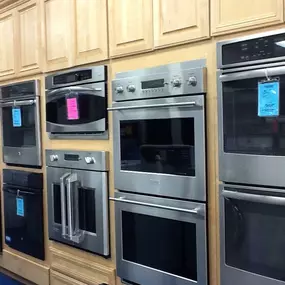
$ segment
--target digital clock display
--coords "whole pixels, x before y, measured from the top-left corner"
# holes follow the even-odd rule
[[[142,81],[141,84],[141,88],[143,89],[160,88],[164,87],[164,79],[156,79],[158,80]]]

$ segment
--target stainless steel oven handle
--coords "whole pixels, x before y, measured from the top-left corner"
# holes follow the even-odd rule
[[[73,200],[75,193],[72,193],[71,184],[76,182],[78,181],[77,174],[75,173],[73,173],[66,179],[67,183],[67,203],[68,219],[68,223],[69,227],[68,228],[68,232],[69,240],[76,242],[78,242],[77,241],[76,237],[74,240],[74,233],[76,229],[76,226],[77,225],[73,226],[73,222],[75,222],[76,225],[78,220],[78,216],[76,214],[75,216],[75,211],[72,199]]]
[[[58,92],[75,91],[102,91],[102,88],[93,88],[77,86],[72,86],[68,87],[64,87],[52,90],[45,90],[48,91],[48,95],[52,95]]]
[[[285,197],[268,196],[264,195],[259,195],[247,193],[236,192],[224,190],[221,193],[223,197],[234,199],[247,201],[260,203],[278,205],[285,205]]]
[[[174,103],[156,104],[147,105],[133,106],[132,106],[112,107],[107,109],[109,111],[114,111],[119,110],[117,111],[124,110],[143,109],[150,108],[157,108],[174,107],[188,107],[201,106],[199,103],[199,105],[194,101],[190,102],[186,102]]]
[[[194,209],[186,209],[174,207],[166,206],[155,204],[143,202],[140,202],[126,199],[123,197],[118,198],[110,197],[108,198],[113,201],[126,203],[140,205],[145,206],[158,208],[163,209],[176,211],[181,212],[189,213],[191,214],[204,216],[204,212],[202,209],[198,207]]]
[[[30,100],[22,100],[18,101],[18,100],[6,102],[1,102],[0,105],[1,107],[20,106],[30,106],[36,103],[36,100],[34,99]]]
[[[64,175],[60,177],[60,182],[61,200],[61,217],[62,233],[62,237],[65,237],[66,235],[66,207],[65,200],[66,202],[65,195],[65,179],[72,173],[65,173]]]

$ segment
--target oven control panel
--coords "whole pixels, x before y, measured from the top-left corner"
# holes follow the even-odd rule
[[[273,60],[275,61],[285,56],[285,30],[284,30],[271,34],[263,34],[255,35],[251,37],[242,38],[235,40],[217,43],[218,57],[218,62],[219,66],[236,65],[248,65],[252,62],[256,63],[256,61],[269,61]]]
[[[167,72],[163,73],[148,74],[148,70],[144,70],[144,75],[136,76],[129,76],[124,78],[119,78],[112,81],[113,97],[113,101],[118,101],[142,99],[155,98],[171,96],[176,96],[206,93],[206,67],[198,67],[200,68],[179,69],[167,70]],[[126,74],[130,75],[130,73]]]

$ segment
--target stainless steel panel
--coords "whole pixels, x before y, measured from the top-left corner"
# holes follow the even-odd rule
[[[116,200],[115,205],[116,245],[117,253],[116,251],[117,273],[120,278],[134,282],[143,285],[153,284],[160,285],[188,285],[192,284],[201,285],[207,285],[207,253],[206,230],[206,221],[204,216],[191,213],[176,211],[168,208],[179,208],[191,210],[199,208],[206,215],[206,208],[205,204],[154,197],[145,196],[133,194],[120,193],[116,192],[115,195]],[[195,223],[197,231],[197,274],[198,282],[152,268],[128,261],[123,259],[122,244],[122,233],[121,222],[122,211],[136,213],[186,222]],[[162,205],[165,209],[144,205],[145,204]],[[122,201],[120,201],[121,198],[136,202],[133,204]],[[143,203],[140,205],[137,203]]]
[[[109,221],[108,210],[108,197],[107,188],[108,178],[106,172],[100,172],[77,170],[65,168],[47,167],[48,214],[49,230],[49,238],[73,246],[103,255],[108,256],[110,252],[109,245],[109,234],[108,225]],[[64,231],[62,225],[54,222],[53,188],[53,184],[57,184],[60,185],[60,178],[64,175],[69,173],[76,174],[81,186],[89,189],[95,193],[94,207],[96,211],[96,234],[85,231],[82,231],[78,240],[67,238],[63,234],[63,232],[70,233],[69,223]]]
[[[47,76],[46,75],[45,83],[46,89],[60,88],[61,87],[76,85],[81,84],[90,83],[98,81],[105,81],[107,80],[106,75],[106,66],[100,65],[102,66],[95,66],[91,67],[79,68],[69,69],[64,71],[53,73]],[[72,72],[81,71],[82,70],[92,70],[92,78],[87,80],[78,81],[73,83],[63,84],[58,84],[54,85],[53,82],[53,77],[59,75],[63,75],[63,74]]]
[[[245,187],[234,185],[226,184],[220,184],[219,188],[220,190],[220,257],[221,279],[221,285],[229,285],[227,284],[236,285],[241,285],[239,284],[248,285],[284,285],[285,282],[256,274],[232,267],[227,265],[225,261],[225,226],[224,205],[224,198],[223,194],[225,190],[224,189],[234,188],[247,189],[258,191],[259,193],[263,191],[273,192],[280,192],[280,189],[249,187]]]
[[[272,58],[253,61],[243,62],[244,63],[239,63],[224,65],[222,63],[222,48],[223,46],[228,44],[235,43],[247,40],[255,39],[257,38],[275,35],[285,33],[285,29],[278,29],[280,30],[271,31],[242,37],[229,40],[223,41],[217,43],[217,64],[219,69],[236,67],[243,66],[254,65],[264,63],[280,61],[285,59],[285,57]]]
[[[105,171],[109,170],[109,153],[104,151],[85,151],[63,150],[46,150],[46,166],[59,167],[75,169],[95,170],[100,171]],[[78,161],[70,160],[65,160],[65,155],[78,156]],[[88,163],[85,158],[92,158],[94,159],[92,163]]]
[[[189,96],[136,101],[126,102],[122,102],[113,104],[113,108],[139,106],[149,104],[149,105],[160,104],[171,104],[191,102],[195,102],[195,106],[182,106],[165,108],[135,109],[114,111],[113,117],[114,163],[115,188],[118,189],[132,192],[166,196],[186,199],[190,199],[202,201],[206,201],[206,177],[205,170],[206,166],[205,157],[205,127],[204,95]],[[195,140],[195,177],[153,173],[149,173],[130,171],[121,171],[120,144],[120,122],[126,120],[155,119],[164,119],[166,118],[194,118]]]

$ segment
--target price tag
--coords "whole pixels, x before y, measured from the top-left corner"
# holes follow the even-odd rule
[[[18,107],[14,108],[12,108],[12,117],[13,127],[21,127],[22,125],[21,109]]]
[[[25,217],[24,216],[24,201],[22,197],[16,197],[16,210],[17,216]]]
[[[279,116],[279,81],[276,80],[272,81],[258,82],[258,116],[261,117],[275,117]]]
[[[78,120],[79,118],[78,104],[76,96],[72,98],[68,98],[66,99],[67,109],[67,119],[70,120]]]

